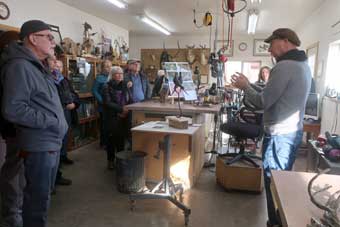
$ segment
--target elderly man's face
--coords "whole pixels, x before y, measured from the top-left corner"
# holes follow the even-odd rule
[[[288,43],[288,40],[284,39],[275,39],[271,41],[270,46],[268,51],[269,51],[274,58],[276,58],[276,59],[286,53],[286,47]]]
[[[139,72],[140,68],[140,63],[136,62],[130,65],[130,69],[131,71],[136,73]]]
[[[33,36],[34,44],[36,48],[36,49],[39,53],[40,56],[44,57],[53,56],[54,54],[55,43],[53,35],[52,35],[50,30],[45,30],[30,34],[30,36]]]

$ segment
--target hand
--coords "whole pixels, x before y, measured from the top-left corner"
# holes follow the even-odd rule
[[[127,84],[127,88],[131,88],[133,85],[132,81],[129,81]]]
[[[244,74],[240,73],[236,72],[238,73],[232,75],[231,80],[233,86],[242,90],[243,90],[249,85],[249,81],[247,77]]]
[[[129,111],[126,107],[127,106],[123,106],[123,110],[122,114],[123,114],[127,115]]]
[[[72,110],[77,106],[73,103],[68,104],[66,105],[66,109],[71,110]]]

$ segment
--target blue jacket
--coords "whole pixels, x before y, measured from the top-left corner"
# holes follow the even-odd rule
[[[140,78],[142,83],[142,87],[144,94],[145,100],[150,99],[151,97],[152,92],[150,86],[149,82],[147,78],[143,73],[139,72]],[[124,74],[124,82],[126,83],[130,81],[132,82],[132,73],[128,72]],[[133,93],[133,85],[131,89],[132,95]]]
[[[98,106],[98,111],[101,112],[102,112],[102,107],[103,101],[102,92],[103,86],[106,82],[107,84],[108,75],[100,74],[97,75],[92,88],[92,92],[97,101],[99,105]]]
[[[58,93],[51,74],[49,70],[37,59],[29,49],[13,41],[4,51],[1,57],[1,82],[3,86],[2,106],[1,107],[3,117],[10,122],[14,123],[16,128],[16,134],[20,149],[33,152],[46,151],[56,151],[60,150],[62,144],[62,140],[66,132],[68,127]]]

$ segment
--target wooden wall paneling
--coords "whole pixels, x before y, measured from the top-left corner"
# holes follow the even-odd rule
[[[160,68],[160,57],[164,49],[141,49],[141,61],[144,69],[150,81],[153,82],[157,75],[157,72]],[[200,63],[201,57],[202,48],[194,48],[193,53],[195,56],[195,62],[190,66],[193,71],[197,65],[200,71],[201,75],[209,76],[209,64],[203,65]],[[187,62],[186,58],[187,58],[188,51],[187,47],[182,49],[165,49],[171,57],[171,62]],[[206,48],[202,50],[205,51],[205,57],[207,61],[210,53],[210,48]],[[208,84],[208,79],[207,82]]]

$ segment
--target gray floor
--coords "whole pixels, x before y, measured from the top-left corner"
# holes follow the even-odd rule
[[[128,226],[148,227],[155,226],[159,227],[184,226],[184,220],[182,212],[169,202],[159,200],[141,201],[137,201],[136,210],[132,212],[130,208],[127,195],[119,193],[115,187],[115,172],[106,169],[105,150],[99,149],[97,143],[92,144],[70,153],[70,157],[75,160],[75,165],[63,167],[64,176],[73,180],[73,186],[59,186],[57,189],[57,194],[53,196],[48,220],[49,224],[48,227],[58,227],[62,226],[71,227],[97,227]],[[228,192],[215,183],[215,174],[204,168],[195,187],[184,194],[184,202],[191,208],[192,212],[190,216],[189,226],[202,227],[208,226],[215,227],[265,227],[266,219],[265,194],[253,194],[237,192]],[[297,165],[303,165],[301,158],[297,161]]]

